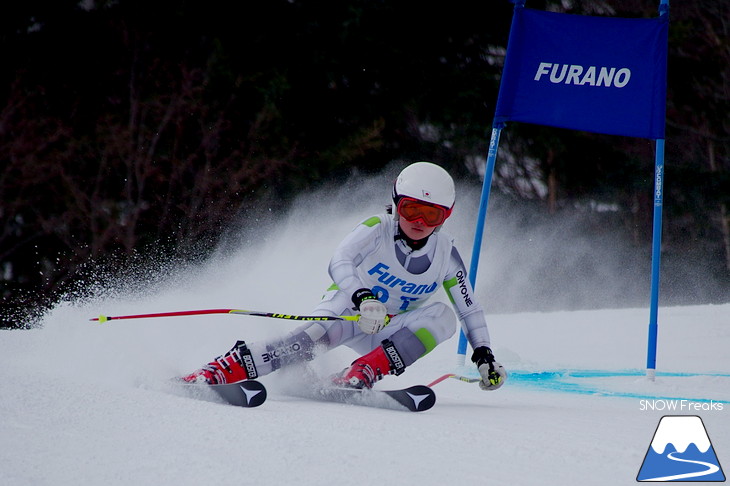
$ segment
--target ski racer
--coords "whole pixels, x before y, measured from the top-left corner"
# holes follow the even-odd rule
[[[502,365],[496,361],[490,346],[490,338],[483,309],[474,296],[465,268],[451,237],[439,230],[451,213],[455,202],[455,187],[451,176],[441,166],[428,162],[417,162],[406,167],[397,177],[392,192],[393,203],[386,213],[371,217],[358,225],[337,247],[329,265],[329,273],[334,283],[311,314],[317,316],[358,315],[357,321],[309,321],[282,338],[260,343],[237,342],[231,350],[182,379],[186,381],[212,384],[231,383],[260,377],[287,365],[313,359],[318,352],[345,345],[362,355],[343,371],[331,378],[335,385],[356,388],[370,388],[385,375],[400,375],[404,370],[454,334],[456,327],[455,312],[442,302],[427,303],[440,287],[445,289],[473,350],[472,360],[481,374],[480,388],[492,391],[502,386],[508,375]]]

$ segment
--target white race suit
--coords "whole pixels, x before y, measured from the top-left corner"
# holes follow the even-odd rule
[[[385,304],[388,314],[393,315],[388,325],[380,332],[372,335],[363,333],[354,321],[309,321],[282,339],[248,345],[260,377],[288,364],[314,358],[314,353],[344,345],[361,354],[366,354],[388,338],[396,348],[407,367],[454,334],[458,318],[472,348],[491,345],[483,308],[474,297],[463,262],[450,236],[441,231],[433,232],[421,248],[413,250],[400,235],[398,223],[391,214],[382,214],[365,220],[346,236],[336,249],[329,265],[329,274],[334,282],[312,314],[319,316],[355,315],[358,311],[353,307],[352,296],[357,289],[368,288]],[[443,302],[428,302],[443,286],[455,312]]]

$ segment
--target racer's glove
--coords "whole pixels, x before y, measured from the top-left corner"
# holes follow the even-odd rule
[[[357,322],[361,331],[367,334],[375,334],[379,332],[389,324],[389,318],[385,305],[377,299],[370,289],[364,288],[356,291],[351,298],[353,302],[360,313]]]
[[[508,377],[508,374],[500,362],[496,362],[490,347],[482,346],[475,349],[471,359],[476,365],[482,378],[479,385],[482,390],[495,390],[502,386]]]

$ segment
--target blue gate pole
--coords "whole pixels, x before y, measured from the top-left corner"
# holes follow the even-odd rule
[[[654,382],[656,372],[656,362],[658,327],[659,290],[660,280],[660,262],[662,222],[663,192],[665,139],[657,139],[656,143],[655,164],[653,232],[652,253],[652,275],[651,280],[650,315],[648,333],[647,358],[647,377]],[[660,0],[659,11],[660,16],[669,14],[669,0]]]
[[[653,381],[655,377],[658,327],[658,318],[660,270],[663,194],[664,168],[664,150],[665,140],[659,139],[656,143],[654,189],[653,239],[652,250],[652,266],[651,289],[650,316],[648,335],[647,366],[647,377]]]
[[[504,123],[500,122],[493,125],[486,164],[476,228],[469,271],[469,279],[473,288],[475,288],[477,270],[478,266],[483,235],[491,186],[498,149],[500,136]],[[457,351],[457,366],[464,366],[465,362],[467,344],[467,340],[463,330],[461,328]]]

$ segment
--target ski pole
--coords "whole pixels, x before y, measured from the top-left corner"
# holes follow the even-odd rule
[[[451,378],[456,379],[463,382],[470,383],[475,383],[480,381],[480,378],[474,378],[466,376],[454,374],[455,373],[451,373],[443,375],[427,385],[427,386],[431,387],[447,379]]]
[[[100,315],[99,317],[91,318],[90,321],[97,321],[101,323],[112,320],[146,318],[169,317],[215,314],[230,314],[245,315],[302,321],[357,321],[359,316],[305,316],[245,310],[235,309],[205,309],[203,310],[198,310],[142,314],[118,316],[110,316]]]

